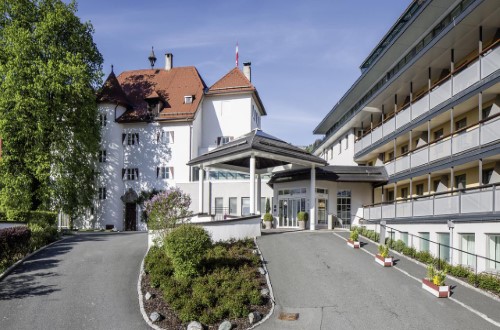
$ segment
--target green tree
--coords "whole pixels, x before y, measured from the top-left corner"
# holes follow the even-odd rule
[[[0,136],[3,143],[0,164],[0,207],[4,209],[60,209],[72,215],[90,205],[95,192],[93,185],[93,168],[99,147],[100,133],[97,118],[96,89],[102,84],[102,57],[93,41],[93,27],[89,22],[82,23],[76,15],[77,9],[76,2],[65,3],[60,0],[1,0],[0,5]]]

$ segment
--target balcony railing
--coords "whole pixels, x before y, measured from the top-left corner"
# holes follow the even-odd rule
[[[497,183],[471,188],[461,189],[448,192],[437,193],[414,198],[404,199],[393,202],[388,202],[363,206],[363,217],[368,220],[385,220],[397,218],[409,218],[430,217],[446,215],[455,215],[479,213],[495,213],[500,212],[500,185]]]
[[[356,154],[364,150],[384,137],[388,136],[408,123],[426,114],[429,110],[442,103],[496,71],[500,69],[500,40],[497,40],[479,55],[471,59],[455,69],[454,71],[437,82],[427,92],[422,94],[395,114],[386,118],[372,129],[364,133],[362,137],[355,142],[355,152]]]

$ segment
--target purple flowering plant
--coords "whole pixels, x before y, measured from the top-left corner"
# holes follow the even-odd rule
[[[165,191],[158,193],[150,199],[144,202],[145,211],[147,215],[147,219],[148,229],[153,230],[169,230],[174,228],[178,224],[188,222],[191,211],[188,210],[191,203],[191,199],[189,195],[183,192],[179,188],[171,187]]]

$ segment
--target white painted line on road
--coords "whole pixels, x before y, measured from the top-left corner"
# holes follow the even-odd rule
[[[450,297],[448,299],[460,305],[471,312],[475,314],[494,325],[500,328],[500,323],[495,321],[490,318],[485,314],[480,312],[465,304],[454,298]]]
[[[495,326],[500,328],[500,323],[490,318],[485,314],[480,312],[475,309],[456,299],[451,297],[448,297],[448,299],[458,304],[464,308],[480,317],[486,321],[494,325]],[[411,278],[420,283],[421,283],[421,279],[418,278],[413,276],[406,271],[396,266],[393,266],[393,268],[399,271],[405,275]],[[359,249],[370,255],[374,257],[376,255],[372,253],[362,247]],[[347,239],[336,233],[332,233],[334,235],[346,241],[347,241]]]

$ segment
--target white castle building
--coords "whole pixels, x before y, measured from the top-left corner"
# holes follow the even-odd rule
[[[146,226],[141,216],[140,200],[141,194],[173,186],[177,186],[192,196],[192,211],[197,211],[199,169],[185,165],[193,158],[209,151],[261,126],[261,117],[267,114],[257,91],[251,82],[251,63],[245,63],[241,72],[237,66],[212,86],[208,88],[195,67],[173,67],[173,54],[165,54],[165,68],[153,68],[155,58],[153,52],[149,58],[153,61],[151,69],[126,71],[117,76],[112,71],[106,80],[98,96],[99,119],[101,126],[102,137],[96,185],[97,194],[95,205],[78,225],[89,228],[114,228],[118,230],[145,230]],[[207,169],[206,174],[204,213],[226,216],[238,216],[250,214],[248,190],[241,188],[241,182],[248,182],[248,174],[226,171],[218,171]],[[273,195],[268,185],[262,185],[260,204],[265,204],[265,198]]]

